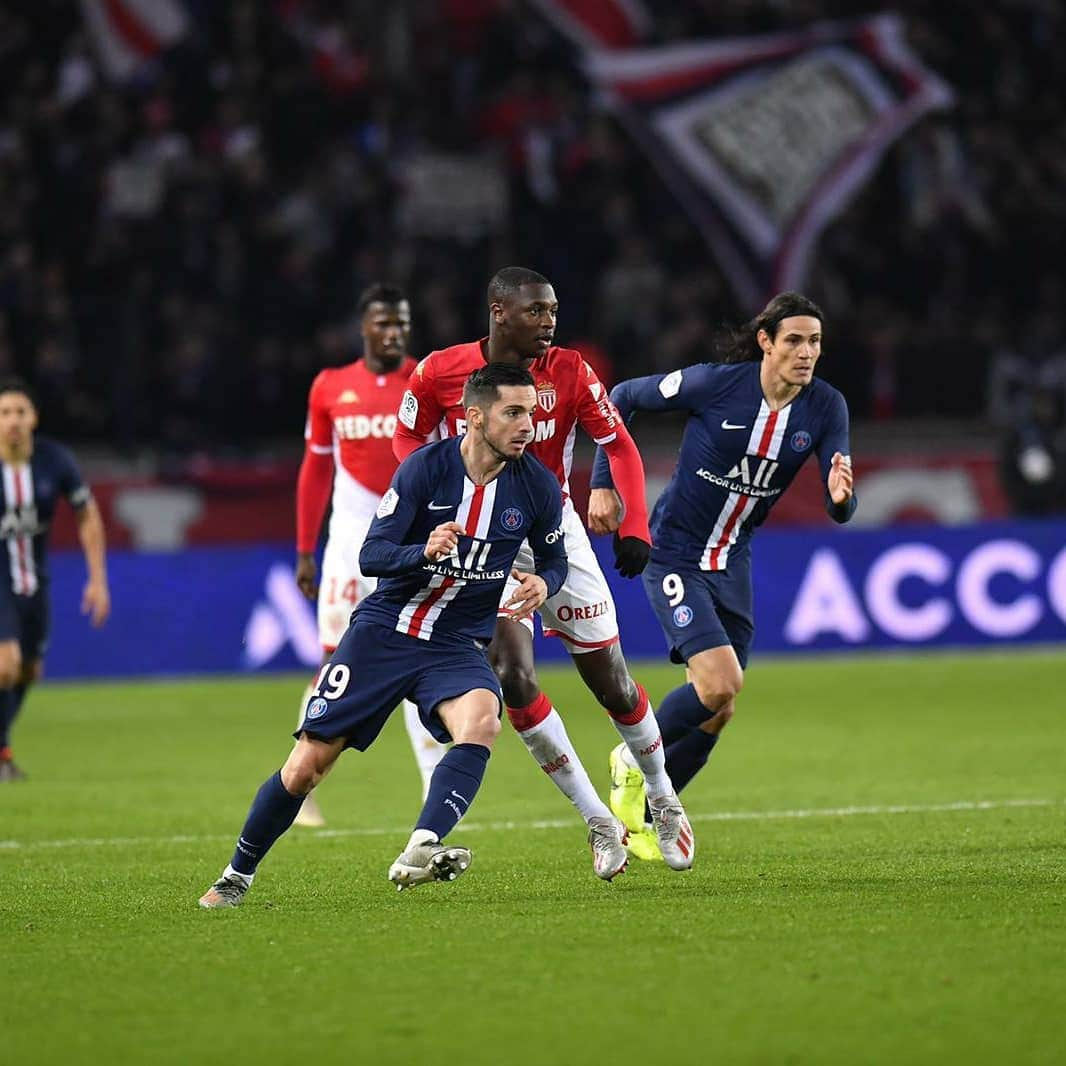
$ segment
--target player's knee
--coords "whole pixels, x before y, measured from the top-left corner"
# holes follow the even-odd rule
[[[723,714],[725,723],[732,717],[735,699],[743,687],[743,675],[739,672],[734,675],[717,673],[708,677],[694,679],[693,684],[700,702],[713,714]]]
[[[492,748],[500,732],[501,726],[497,711],[484,708],[471,713],[464,721],[454,737],[455,743],[470,743]]]
[[[512,707],[526,707],[536,699],[540,691],[539,683],[534,666],[505,655],[494,657],[492,665],[502,688],[506,704]]]

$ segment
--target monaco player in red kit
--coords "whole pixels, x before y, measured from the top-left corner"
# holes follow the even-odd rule
[[[654,823],[664,859],[676,870],[690,867],[694,851],[692,831],[665,770],[660,733],[645,690],[630,677],[619,643],[617,620],[612,595],[569,496],[569,472],[578,423],[606,452],[615,483],[625,503],[625,515],[615,542],[616,567],[626,578],[638,575],[646,565],[650,548],[642,462],[635,445],[597,376],[579,352],[553,345],[558,304],[552,287],[545,277],[525,268],[512,267],[499,271],[489,283],[490,332],[488,338],[430,353],[415,369],[401,403],[393,448],[401,461],[434,435],[457,436],[466,431],[461,389],[469,374],[488,363],[513,363],[531,371],[538,397],[530,452],[554,473],[564,493],[563,527],[569,569],[565,584],[540,609],[544,633],[562,639],[589,689],[608,712],[635,761],[656,777],[649,789]],[[533,661],[532,622],[513,622],[502,607],[489,653],[504,693],[508,716],[535,760],[585,817],[597,875],[609,880],[627,864],[626,831],[595,791],[555,708],[540,690]],[[527,546],[515,564],[521,572],[533,569]],[[501,603],[512,595],[512,581]]]
[[[408,354],[411,322],[410,304],[399,287],[376,283],[363,291],[357,304],[364,349],[363,358],[347,365],[321,370],[311,386],[305,435],[306,444],[297,487],[297,583],[310,600],[317,596],[319,637],[327,660],[339,643],[355,606],[376,587],[376,579],[363,575],[357,562],[366,533],[397,466],[392,449],[396,411],[415,362]],[[445,749],[423,727],[414,708],[405,701],[404,717],[422,776],[424,789]],[[331,491],[332,509],[320,583],[316,581],[315,546]],[[313,826],[324,824],[317,802],[311,796],[301,811],[296,823]]]

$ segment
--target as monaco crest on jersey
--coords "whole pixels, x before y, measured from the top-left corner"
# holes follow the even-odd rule
[[[556,405],[557,399],[557,394],[554,383],[547,381],[537,383],[537,403],[546,413],[550,413]]]

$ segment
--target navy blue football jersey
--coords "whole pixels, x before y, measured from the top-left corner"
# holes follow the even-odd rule
[[[7,565],[0,564],[0,589],[29,597],[47,582],[47,544],[49,531],[59,498],[64,496],[74,508],[80,508],[90,500],[91,494],[72,455],[65,447],[46,437],[35,436],[32,456],[28,462],[19,464],[2,463],[2,517],[0,521],[0,535],[6,548]]]
[[[745,552],[751,536],[812,453],[818,457],[825,486],[835,451],[850,456],[847,406],[840,392],[817,377],[781,410],[771,411],[761,388],[759,361],[734,364],[700,364],[665,374],[629,380],[615,387],[610,396],[627,423],[636,411],[689,411],[675,472],[652,513],[653,560],[691,564],[708,571],[725,570],[731,554]],[[606,457],[598,451],[591,486],[610,487],[612,483]],[[836,522],[848,521],[856,506],[855,496],[841,506],[833,505],[826,488],[827,511]]]
[[[529,454],[509,464],[488,484],[476,485],[468,478],[460,452],[461,438],[450,438],[418,449],[401,464],[379,506],[360,553],[359,566],[365,575],[380,577],[376,590],[357,607],[353,619],[372,621],[417,639],[438,642],[490,641],[504,585],[523,540],[528,539],[534,554],[536,572],[547,582],[549,597],[561,588],[567,569],[561,522],[562,497],[558,481],[546,467]],[[422,552],[433,529],[446,521],[457,521],[466,530],[453,554],[433,563]]]

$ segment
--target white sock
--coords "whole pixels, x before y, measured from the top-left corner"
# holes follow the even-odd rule
[[[298,728],[302,725],[307,705],[314,690],[314,683],[309,681],[303,692],[299,705],[297,723]]]
[[[438,742],[426,728],[419,717],[417,706],[409,700],[403,700],[404,722],[422,779],[422,800],[427,797],[431,779],[434,771],[448,749],[447,745]]]
[[[424,829],[414,829],[404,850],[406,851],[423,844],[430,844],[439,843],[439,838],[432,830]]]
[[[519,734],[532,756],[559,789],[575,806],[586,822],[595,817],[613,818],[608,807],[597,794],[567,734],[562,718],[553,707],[548,715],[537,725]]]
[[[255,874],[248,874],[235,870],[229,863],[221,875],[224,878],[234,877],[243,881],[246,887],[250,887],[254,878]]]
[[[655,798],[673,793],[674,789],[665,768],[665,753],[660,730],[649,700],[646,712],[639,722],[629,725],[612,718],[615,727],[625,744],[632,761],[644,774],[646,795]]]

